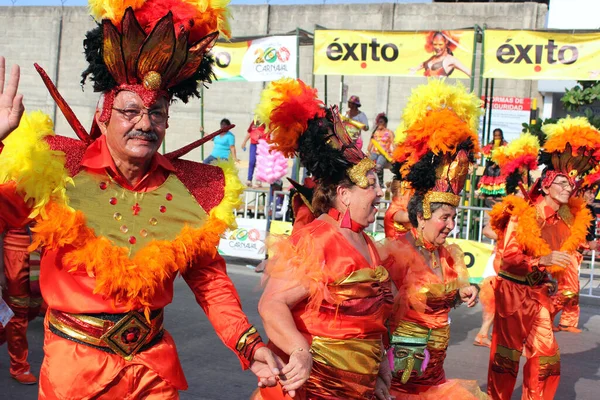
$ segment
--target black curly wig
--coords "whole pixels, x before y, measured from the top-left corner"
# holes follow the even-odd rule
[[[300,137],[298,143],[298,152],[301,162],[310,173],[319,179],[319,182],[323,184],[330,184],[342,181],[346,176],[346,170],[354,165],[344,158],[343,151],[334,148],[328,144],[328,139],[335,134],[333,132],[334,127],[332,114],[329,107],[326,112],[326,116],[322,118],[314,118],[308,122],[308,128]]]
[[[410,182],[411,187],[418,193],[424,194],[435,186],[437,178],[436,174],[436,170],[440,165],[444,158],[444,155],[435,155],[432,151],[428,151],[420,160],[411,167],[405,178],[406,181]],[[467,139],[456,147],[456,152],[463,150],[467,151],[469,154],[469,161],[474,164],[475,160],[475,156],[473,152],[474,145],[471,139]]]
[[[82,88],[88,78],[92,83],[95,92],[104,92],[117,86],[117,83],[108,70],[103,59],[103,30],[100,24],[97,27],[87,32],[83,44],[86,61],[90,64],[83,72],[81,82]],[[198,82],[211,83],[214,76],[212,68],[214,62],[213,57],[207,54],[203,58],[195,73],[189,78],[168,89],[172,101],[176,98],[186,103],[193,97],[201,97],[198,88]]]

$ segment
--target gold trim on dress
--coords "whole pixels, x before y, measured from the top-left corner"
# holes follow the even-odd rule
[[[439,328],[431,329],[416,323],[408,321],[400,321],[393,334],[398,336],[420,338],[424,338],[429,335],[428,347],[437,350],[444,350],[448,348],[450,336],[450,327],[449,325]]]
[[[540,356],[539,359],[539,364],[542,365],[555,364],[559,362],[560,362],[560,351],[556,351],[558,352],[555,355],[551,356]]]
[[[384,282],[389,278],[389,274],[387,270],[382,266],[378,266],[374,269],[370,268],[365,268],[358,270],[354,271],[347,276],[341,278],[335,281],[332,285],[341,285],[358,283],[371,282]]]
[[[9,305],[13,305],[17,307],[20,307],[25,308],[30,307],[31,301],[30,302],[30,297],[24,297],[8,296],[7,300]]]
[[[379,365],[382,359],[382,343],[380,339],[336,339],[314,336],[311,345],[311,350],[314,362],[345,371],[366,375],[376,375],[379,370]]]
[[[497,354],[514,362],[518,362],[520,359],[522,352],[521,352],[517,350],[508,348],[498,344],[496,347],[496,354]]]

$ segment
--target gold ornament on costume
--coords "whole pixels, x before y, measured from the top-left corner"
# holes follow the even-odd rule
[[[159,89],[161,87],[162,79],[161,74],[155,71],[150,71],[144,76],[143,81],[143,85],[145,89],[154,91]]]
[[[448,204],[454,207],[459,207],[461,197],[452,193],[446,192],[438,192],[430,191],[425,194],[423,202],[423,218],[427,220],[431,218],[431,203],[443,203]]]
[[[368,158],[363,158],[360,162],[347,170],[347,174],[351,181],[361,188],[365,188],[369,186],[369,181],[367,177],[367,173],[375,168],[376,168],[376,163],[372,160]]]

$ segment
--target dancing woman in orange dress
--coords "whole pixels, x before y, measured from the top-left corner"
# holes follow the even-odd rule
[[[490,222],[498,237],[498,245],[502,250],[502,262],[495,284],[495,315],[488,378],[488,393],[492,399],[511,399],[519,369],[520,358],[523,354],[527,359],[523,371],[523,390],[522,399],[554,399],[560,378],[560,355],[558,345],[554,337],[551,318],[552,304],[550,294],[556,290],[556,283],[549,275],[558,276],[567,268],[579,264],[581,257],[577,250],[585,243],[587,230],[591,217],[582,199],[572,197],[578,178],[585,174],[599,162],[594,156],[600,148],[600,133],[583,118],[566,118],[555,124],[545,125],[542,129],[547,136],[539,161],[545,168],[542,175],[525,198],[509,196],[494,207],[490,214]]]
[[[266,285],[258,308],[270,341],[268,345],[288,364],[282,370],[281,387],[262,389],[252,398],[265,400],[289,398],[286,392],[295,394],[297,399],[314,400],[346,399],[359,400],[374,398],[379,375],[389,381],[390,375],[384,357],[383,339],[387,331],[385,322],[390,314],[393,300],[389,275],[382,265],[376,247],[363,230],[374,221],[382,191],[377,180],[374,162],[368,159],[354,144],[341,123],[336,108],[326,109],[316,98],[316,92],[300,81],[282,80],[269,85],[263,94],[266,104],[261,103],[258,113],[267,126],[270,137],[276,148],[288,155],[297,154],[316,182],[312,204],[317,219],[294,231],[290,238],[278,241],[270,246],[271,253],[266,270]],[[285,93],[294,93],[294,98],[287,98]],[[295,119],[300,113],[305,119]]]
[[[398,292],[395,311],[390,323],[390,340],[394,374],[391,393],[400,399],[473,399],[486,398],[475,382],[446,379],[443,366],[450,338],[449,311],[463,302],[472,308],[477,302],[478,287],[469,284],[463,253],[458,246],[446,244],[446,239],[455,226],[456,209],[471,165],[478,150],[476,118],[480,111],[480,101],[461,86],[451,86],[435,80],[415,89],[404,112],[407,139],[395,154],[402,165],[403,176],[415,191],[408,204],[408,214],[413,227],[409,233],[384,245],[381,256],[390,254],[389,270]],[[427,108],[424,112],[419,107]]]

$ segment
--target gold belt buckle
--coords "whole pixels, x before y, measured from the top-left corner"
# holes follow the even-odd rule
[[[147,323],[142,315],[135,311],[131,311],[106,332],[102,335],[101,340],[112,350],[117,354],[130,361],[134,356],[146,342],[146,340],[152,331],[152,327]]]

